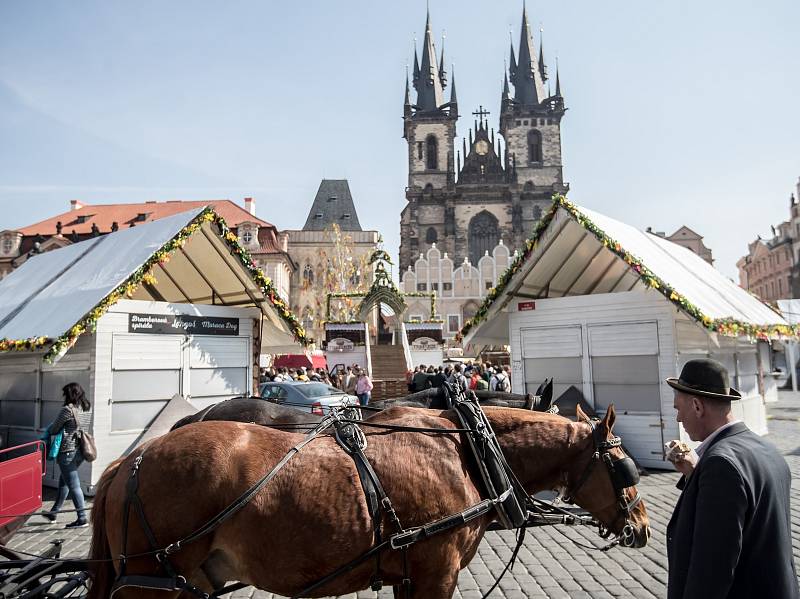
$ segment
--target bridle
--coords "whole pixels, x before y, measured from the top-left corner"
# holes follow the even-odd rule
[[[568,481],[561,497],[562,501],[573,503],[578,493],[587,481],[597,462],[603,463],[607,469],[612,485],[617,496],[617,505],[621,512],[614,523],[623,517],[625,524],[619,536],[621,544],[630,548],[635,544],[634,531],[631,521],[632,512],[641,501],[641,496],[635,488],[639,481],[639,475],[638,470],[632,458],[628,456],[621,458],[613,458],[611,450],[622,446],[621,438],[617,436],[606,439],[600,438],[600,430],[597,426],[598,420],[593,418],[588,423],[591,428],[594,451],[576,484],[570,491]],[[610,528],[598,524],[601,537],[606,538],[611,534]],[[625,488],[634,488],[636,495],[629,501],[625,494]]]

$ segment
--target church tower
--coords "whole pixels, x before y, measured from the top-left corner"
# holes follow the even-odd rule
[[[444,194],[454,186],[454,150],[458,112],[455,81],[451,83],[450,102],[444,102],[444,94],[447,84],[443,47],[437,62],[436,52],[432,31],[429,11],[426,21],[421,62],[414,47],[413,86],[416,92],[416,103],[411,103],[408,75],[406,81],[403,118],[404,122],[403,136],[408,143],[408,182],[406,196],[408,202],[401,216],[401,239],[400,259],[402,264],[406,264],[418,254],[420,248],[418,222],[444,222]],[[445,232],[434,229],[427,234],[436,238]]]
[[[526,190],[546,190],[550,196],[556,192],[566,191],[563,181],[560,124],[565,111],[558,71],[556,75],[556,87],[554,96],[545,92],[545,84],[548,78],[544,60],[543,43],[541,39],[538,60],[534,48],[534,42],[525,7],[523,13],[518,58],[515,57],[513,42],[510,51],[509,71],[505,78],[501,101],[500,132],[505,140],[508,160],[516,169],[518,182]],[[515,92],[512,98],[509,87],[509,76]]]

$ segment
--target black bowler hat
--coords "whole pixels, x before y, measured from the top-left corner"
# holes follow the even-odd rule
[[[689,361],[684,365],[679,378],[669,378],[665,381],[672,387],[687,394],[721,400],[741,400],[741,394],[735,389],[730,387],[727,369],[717,361],[709,359],[696,359]]]

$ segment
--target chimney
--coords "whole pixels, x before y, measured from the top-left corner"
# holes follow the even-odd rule
[[[288,245],[289,237],[288,232],[279,232],[278,235],[278,240],[280,247],[283,252],[288,252]]]
[[[78,200],[70,200],[71,210],[78,210],[82,208],[83,204]]]
[[[248,197],[244,198],[245,210],[251,214],[251,215],[255,216],[256,214],[255,199]]]

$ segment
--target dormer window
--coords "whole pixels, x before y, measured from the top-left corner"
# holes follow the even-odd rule
[[[2,250],[4,254],[10,254],[13,248],[13,239],[7,235],[2,238]]]
[[[249,244],[252,242],[253,238],[252,232],[248,230],[245,230],[242,235],[242,239],[245,244]]]
[[[335,196],[331,196],[326,200],[329,202],[333,202],[337,201],[337,197]]]
[[[323,217],[323,213],[321,212],[319,212],[315,214],[315,218],[318,219],[322,219]]]
[[[350,219],[351,217],[352,216],[348,213],[344,213],[342,217],[344,219]]]
[[[138,213],[135,219],[134,218],[134,222],[145,222],[149,213]]]
[[[75,223],[78,224],[83,224],[89,221],[94,215],[90,214],[85,214],[83,215],[78,215],[76,218]]]

